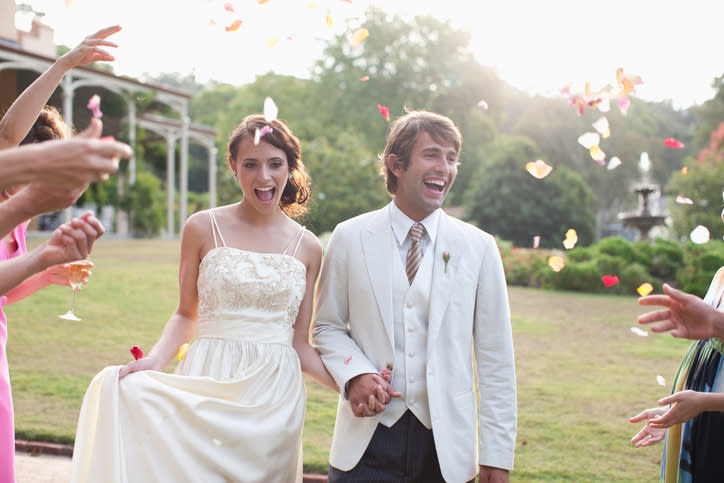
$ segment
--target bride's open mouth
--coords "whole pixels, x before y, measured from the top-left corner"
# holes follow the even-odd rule
[[[254,189],[254,193],[258,200],[262,202],[267,203],[273,200],[276,190],[274,187],[266,187],[262,188],[258,188]]]

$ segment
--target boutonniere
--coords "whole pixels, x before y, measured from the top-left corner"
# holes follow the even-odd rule
[[[442,256],[444,263],[444,272],[447,273],[447,266],[450,259],[450,254],[448,250],[445,250],[442,255]]]

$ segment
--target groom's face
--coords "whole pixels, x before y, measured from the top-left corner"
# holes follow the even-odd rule
[[[417,221],[422,220],[435,210],[441,208],[446,196],[453,184],[457,173],[458,155],[453,145],[445,142],[439,142],[433,139],[429,133],[423,131],[418,137],[411,152],[409,165],[406,170],[397,167],[393,172],[398,177],[398,184],[395,196],[396,204],[407,216]]]

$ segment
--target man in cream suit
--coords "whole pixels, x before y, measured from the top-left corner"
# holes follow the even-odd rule
[[[388,192],[395,198],[385,208],[339,223],[330,238],[323,263],[313,340],[327,367],[341,389],[330,457],[329,482],[468,482],[480,471],[480,482],[508,482],[513,463],[516,431],[516,388],[511,328],[506,283],[498,249],[492,236],[443,212],[441,206],[455,179],[462,136],[450,119],[430,112],[413,111],[393,122],[382,159]]]

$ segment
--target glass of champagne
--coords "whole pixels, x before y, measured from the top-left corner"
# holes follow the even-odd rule
[[[76,292],[80,289],[84,279],[88,276],[89,272],[93,265],[89,260],[80,260],[68,264],[68,277],[69,283],[73,291],[72,301],[68,312],[62,315],[59,315],[60,318],[75,321],[79,321],[82,320],[74,314],[74,304]]]

